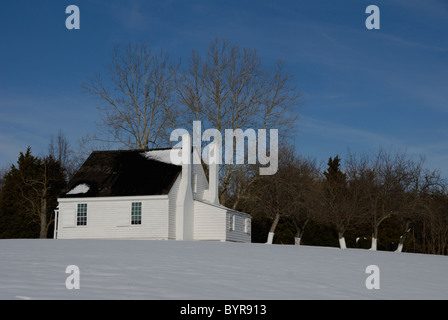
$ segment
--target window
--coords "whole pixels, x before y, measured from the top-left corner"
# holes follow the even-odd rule
[[[134,225],[140,225],[141,223],[142,202],[134,202],[132,203],[131,212],[131,224]]]
[[[245,218],[244,221],[244,232],[250,234],[251,222],[249,218]]]
[[[231,231],[235,230],[235,215],[229,215],[228,218],[229,219],[228,222],[228,229]]]
[[[87,204],[78,204],[77,207],[77,225],[79,226],[83,226],[87,225]]]

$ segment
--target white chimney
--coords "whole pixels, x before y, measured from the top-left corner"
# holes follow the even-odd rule
[[[176,205],[176,240],[193,240],[193,228],[194,224],[193,199],[191,183],[192,179],[192,147],[191,136],[187,133],[182,136],[182,169]]]
[[[211,203],[219,205],[219,195],[218,191],[219,183],[219,166],[220,154],[217,143],[210,144],[209,153],[209,186],[208,199]]]

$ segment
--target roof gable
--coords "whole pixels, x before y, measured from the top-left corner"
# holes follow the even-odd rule
[[[88,197],[127,196],[146,195],[159,195],[168,194],[174,182],[181,170],[181,166],[171,164],[166,161],[161,161],[160,155],[169,153],[171,149],[158,149],[145,152],[140,150],[94,151],[88,158],[69,182],[67,188],[61,197],[65,198]],[[151,157],[151,151],[153,151],[158,157]]]

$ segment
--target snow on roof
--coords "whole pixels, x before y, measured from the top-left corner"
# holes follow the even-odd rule
[[[89,185],[85,184],[80,184],[78,185],[74,188],[65,194],[68,194],[66,195],[77,194],[83,194],[88,192],[90,188]]]
[[[145,158],[154,160],[165,163],[170,164],[177,165],[171,161],[171,155],[170,157],[171,151],[171,149],[165,149],[163,150],[152,150],[144,152],[142,154]]]

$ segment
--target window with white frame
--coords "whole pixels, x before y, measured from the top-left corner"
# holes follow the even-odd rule
[[[142,220],[142,203],[140,202],[132,202],[131,209],[131,224],[134,225],[140,225]]]
[[[232,214],[228,216],[228,230],[233,231],[235,230],[235,216],[236,215]]]
[[[77,207],[77,225],[79,226],[83,226],[87,225],[87,204],[78,204]]]
[[[244,232],[250,234],[251,230],[251,220],[249,218],[245,218],[244,221]]]

